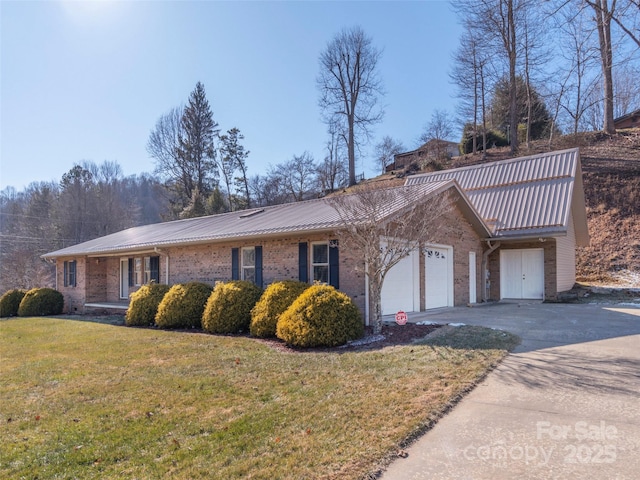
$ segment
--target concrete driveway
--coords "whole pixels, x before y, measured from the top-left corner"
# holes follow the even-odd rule
[[[521,336],[522,344],[493,372],[432,429],[407,449],[408,457],[396,460],[380,477],[384,480],[431,479],[640,479],[640,308],[631,305],[553,304],[520,303],[495,305],[476,308],[456,308],[430,314],[415,315],[410,321],[427,320],[488,326],[507,330]]]

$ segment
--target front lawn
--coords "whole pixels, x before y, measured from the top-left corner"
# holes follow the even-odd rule
[[[437,344],[416,344],[368,350],[294,353],[281,351],[249,338],[131,328],[56,318],[20,318],[0,321],[0,478],[167,478],[178,479],[209,478],[324,478],[357,479],[375,471],[409,439],[433,420],[456,397],[471,386],[504,356],[513,337],[490,334],[491,342],[468,349],[458,341],[451,347],[441,335]]]

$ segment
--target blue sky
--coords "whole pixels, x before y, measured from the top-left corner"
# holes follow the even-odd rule
[[[375,174],[371,153],[373,144],[388,134],[412,148],[435,109],[455,111],[455,88],[448,80],[452,51],[456,48],[461,29],[448,1],[341,2],[283,1],[246,2],[198,1],[0,1],[0,21],[0,190],[10,185],[20,190],[33,181],[57,180],[80,161],[118,161],[127,175],[153,171],[154,165],[146,150],[147,139],[159,116],[186,101],[197,81],[203,82],[215,118],[223,131],[237,126],[245,136],[250,174],[264,173],[268,167],[308,150],[318,161],[325,156],[326,126],[321,122],[316,83],[318,56],[333,36],[343,28],[359,24],[383,53],[378,69],[386,89],[384,121],[376,126],[371,148],[364,152],[357,169],[368,177]]]

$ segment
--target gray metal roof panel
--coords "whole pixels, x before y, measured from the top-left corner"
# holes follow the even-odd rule
[[[481,216],[493,228],[492,235],[516,234],[520,231],[528,233],[533,229],[553,231],[566,229],[571,202],[571,198],[579,159],[578,148],[541,154],[420,175],[413,176],[407,179],[406,185],[416,185],[421,183],[449,179],[456,179],[461,187]]]
[[[135,227],[82,243],[45,254],[44,258],[79,255],[92,255],[124,252],[171,245],[191,244],[228,239],[278,235],[299,232],[329,231],[340,227],[344,223],[337,211],[332,205],[329,198],[278,205],[203,217],[193,218]],[[392,196],[386,209],[382,212],[380,220],[405,208],[410,201],[427,196],[443,188],[454,185],[450,179],[409,187],[405,186],[387,190],[398,193]],[[408,196],[400,193],[408,188],[415,192]]]

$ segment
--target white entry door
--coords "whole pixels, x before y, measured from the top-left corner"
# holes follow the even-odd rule
[[[501,250],[500,259],[501,298],[506,299],[544,299],[544,253],[543,249],[522,249],[520,250]]]
[[[387,315],[394,314],[401,310],[407,312],[420,311],[420,305],[419,264],[419,258],[418,251],[414,251],[409,256],[405,257],[397,264],[390,269],[386,275],[382,286],[381,301],[382,314]]]
[[[453,251],[452,247],[442,246],[435,247],[430,246],[423,249],[425,260],[425,308],[428,309],[453,306]]]

